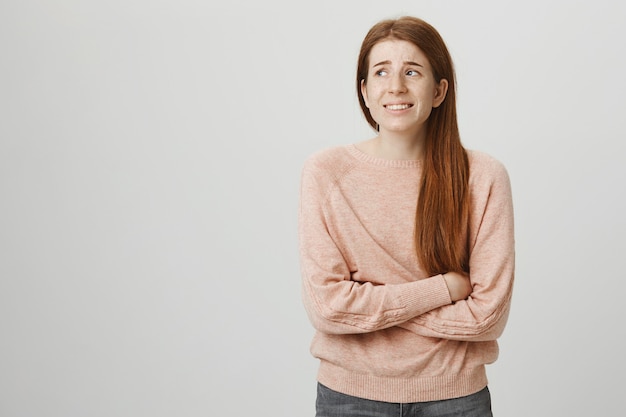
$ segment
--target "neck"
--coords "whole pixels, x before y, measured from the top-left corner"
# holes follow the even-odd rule
[[[378,136],[371,141],[371,151],[378,156],[386,159],[409,160],[419,160],[423,155],[423,151],[425,139],[424,134],[400,134],[395,132],[381,131]]]

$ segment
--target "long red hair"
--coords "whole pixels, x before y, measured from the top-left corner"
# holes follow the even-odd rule
[[[426,127],[426,141],[424,145],[423,172],[420,182],[415,221],[415,243],[417,256],[421,266],[427,273],[434,274],[452,272],[469,272],[469,257],[467,239],[467,232],[469,212],[469,198],[468,194],[469,164],[467,153],[461,143],[456,112],[455,76],[453,62],[444,41],[436,29],[426,22],[414,17],[407,16],[397,19],[383,20],[372,27],[367,34],[362,43],[357,66],[356,88],[361,108],[366,119],[373,128],[377,130],[377,125],[365,103],[361,90],[361,80],[367,81],[370,54],[372,47],[383,40],[394,39],[408,41],[417,46],[428,58],[436,81],[448,80],[448,90],[444,101],[440,106],[433,108]]]

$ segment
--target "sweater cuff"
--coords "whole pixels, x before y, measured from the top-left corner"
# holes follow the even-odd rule
[[[432,310],[443,306],[452,304],[452,302],[448,288],[443,275],[441,274],[428,278],[414,282],[414,288],[410,291],[403,293],[403,301],[410,315],[415,316],[420,315]]]

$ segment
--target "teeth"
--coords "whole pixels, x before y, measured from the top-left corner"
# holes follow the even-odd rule
[[[386,108],[390,110],[402,110],[407,109],[411,106],[408,104],[399,104],[395,105],[387,105]]]

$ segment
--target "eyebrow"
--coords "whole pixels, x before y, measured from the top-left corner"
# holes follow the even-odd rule
[[[404,61],[404,64],[407,65],[423,67],[423,65],[417,63],[412,61]],[[387,60],[386,60],[373,65],[373,67],[375,67],[383,65],[387,65],[391,64],[391,61]]]

